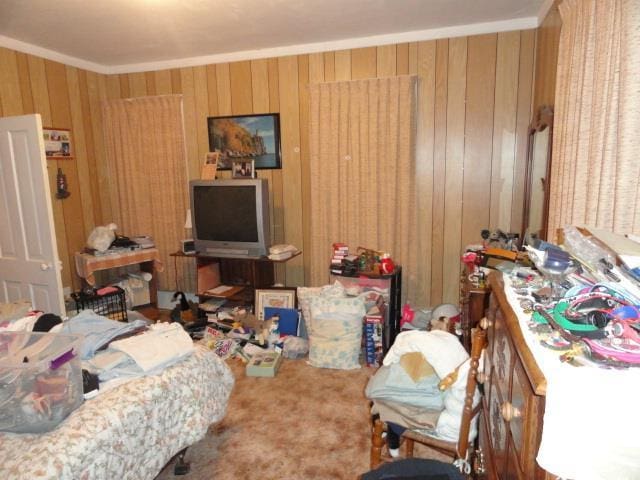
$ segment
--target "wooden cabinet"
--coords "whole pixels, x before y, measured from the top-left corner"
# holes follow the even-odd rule
[[[471,329],[476,327],[478,323],[484,316],[489,303],[490,288],[487,286],[478,286],[473,284],[469,279],[465,268],[461,274],[460,281],[460,327],[462,335],[462,342],[466,350],[470,352],[471,344]]]
[[[486,320],[480,324],[487,329],[488,344],[484,361],[485,382],[479,441],[482,460],[480,470],[484,469],[484,474],[479,478],[507,480],[551,479],[556,478],[539,467],[535,460],[540,443],[545,401],[546,381],[524,341],[517,318],[506,299],[501,273],[492,273],[489,278],[491,294]]]

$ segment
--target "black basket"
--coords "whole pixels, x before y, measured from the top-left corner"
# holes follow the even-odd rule
[[[88,293],[83,291],[70,294],[76,303],[76,309],[79,311],[89,309],[100,315],[105,316],[111,319],[125,322],[128,321],[127,315],[125,291],[121,287],[113,286],[115,290],[100,296],[95,289]]]

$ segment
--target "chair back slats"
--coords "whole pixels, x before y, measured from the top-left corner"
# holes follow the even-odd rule
[[[477,376],[481,354],[486,344],[486,331],[475,327],[472,332],[472,341],[469,372],[468,371],[464,403],[460,429],[460,433],[458,439],[458,454],[461,459],[466,459],[467,452],[469,444],[468,438],[472,419],[479,410],[479,405],[475,410],[473,407],[473,400],[477,386]]]

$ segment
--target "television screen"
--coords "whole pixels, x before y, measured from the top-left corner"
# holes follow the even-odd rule
[[[264,179],[229,179],[227,180],[192,180],[190,184],[191,210],[195,250],[201,254],[213,256],[242,257],[256,258],[267,254],[270,238],[269,204],[268,199],[268,182]]]
[[[258,242],[258,230],[256,216],[255,186],[194,186],[195,225],[199,239],[230,242]]]

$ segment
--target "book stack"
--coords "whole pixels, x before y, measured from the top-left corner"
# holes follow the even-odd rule
[[[365,315],[364,324],[364,337],[363,342],[365,362],[367,366],[378,367],[382,365],[383,353],[383,336],[384,314],[384,304],[373,306]]]
[[[332,273],[341,275],[344,270],[343,261],[349,254],[349,246],[343,243],[337,242],[332,244],[333,250],[333,255],[331,259],[331,271]]]

